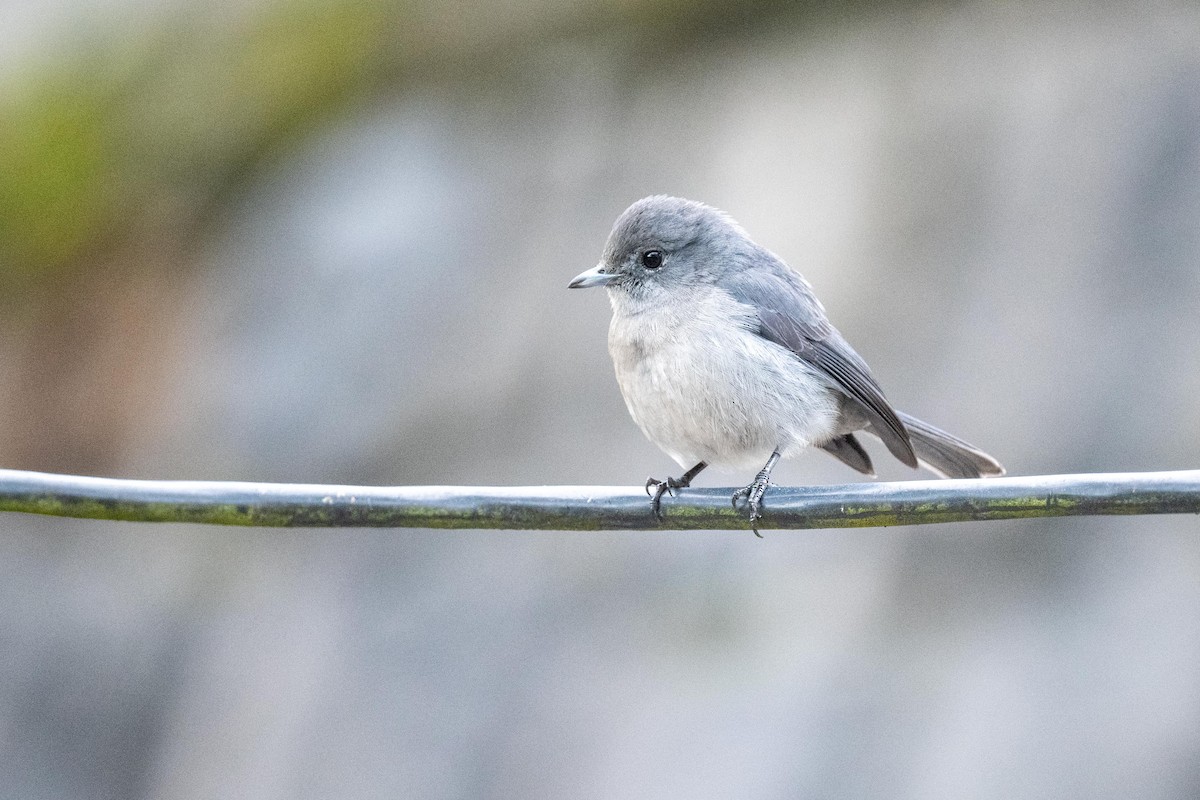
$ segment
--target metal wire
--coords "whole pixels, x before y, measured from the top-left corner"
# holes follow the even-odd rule
[[[131,480],[0,470],[0,510],[90,519],[270,527],[366,527],[537,530],[748,530],[747,513],[730,505],[731,489],[687,489],[662,499],[663,522],[652,517],[649,500],[641,488],[585,486],[508,487],[417,486],[379,487],[229,482]],[[761,529],[804,529],[926,524],[941,522],[1087,515],[1200,513],[1200,470],[1166,472],[1014,477],[980,480],[940,480],[800,487],[771,487],[764,501]]]

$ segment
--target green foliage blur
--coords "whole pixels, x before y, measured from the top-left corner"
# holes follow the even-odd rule
[[[331,117],[378,92],[396,88],[414,74],[441,80],[461,70],[485,70],[549,39],[618,29],[644,42],[647,59],[667,47],[747,27],[769,26],[774,15],[804,7],[773,0],[729,5],[709,0],[684,4],[659,0],[615,0],[583,5],[567,0],[536,4],[504,3],[477,8],[448,0],[271,0],[247,9],[194,9],[168,18],[131,20],[92,33],[84,45],[67,44],[0,88],[0,294],[95,264],[116,248],[138,242],[188,240],[259,165]]]
[[[234,187],[256,161],[276,150],[348,102],[380,75],[387,36],[398,13],[395,6],[357,0],[329,3],[289,0],[268,5],[233,26],[214,19],[196,18],[148,28],[132,39],[117,37],[65,54],[7,86],[0,102],[0,164],[4,164],[4,180],[0,181],[0,290],[51,278],[90,262],[89,255],[126,243],[136,236],[191,232],[220,197]]]

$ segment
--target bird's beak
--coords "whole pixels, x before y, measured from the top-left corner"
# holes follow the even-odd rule
[[[619,276],[615,274],[603,272],[602,264],[590,270],[584,272],[577,276],[568,284],[568,288],[589,288],[599,286],[606,286],[616,281]]]

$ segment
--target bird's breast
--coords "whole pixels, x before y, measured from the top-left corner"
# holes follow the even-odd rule
[[[717,295],[688,305],[677,313],[657,309],[636,314],[614,314],[610,328],[609,347],[620,388],[630,414],[645,434],[683,467],[703,460],[716,465],[744,466],[763,461],[776,446],[788,450],[828,439],[836,424],[837,402],[824,381],[791,352],[757,335],[757,321],[750,309],[726,296]]]

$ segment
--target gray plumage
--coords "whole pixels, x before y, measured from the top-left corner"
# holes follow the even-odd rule
[[[946,478],[1003,475],[1003,468],[986,453],[932,426],[893,409],[864,361],[830,323],[808,283],[774,254],[753,242],[741,227],[721,211],[694,201],[655,195],[634,203],[617,219],[598,266],[571,281],[572,288],[606,285],[614,312],[609,331],[609,349],[627,409],[646,436],[684,468],[694,465],[683,478],[647,482],[655,491],[653,507],[657,515],[662,493],[685,485],[708,464],[742,467],[767,463],[754,482],[733,497],[748,499],[753,524],[760,517],[759,504],[776,458],[792,456],[807,447],[820,447],[859,472],[874,474],[870,459],[853,434],[863,430],[878,436],[898,460],[915,468],[919,462]]]

